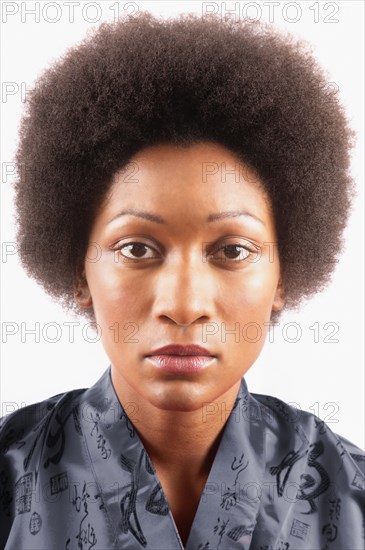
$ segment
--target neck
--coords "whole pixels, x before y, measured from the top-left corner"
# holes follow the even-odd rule
[[[211,404],[204,402],[200,408],[190,411],[162,410],[141,397],[112,366],[112,382],[120,402],[128,414],[128,408],[127,404],[132,402],[138,404],[138,414],[132,415],[131,420],[155,468],[167,469],[172,473],[182,475],[187,479],[206,478],[209,472],[223,434],[224,429],[238,393],[240,385],[240,380],[226,392],[214,400]],[[208,409],[210,414],[205,414]]]

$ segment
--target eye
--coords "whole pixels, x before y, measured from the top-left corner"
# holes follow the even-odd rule
[[[129,242],[115,249],[119,251],[123,257],[131,260],[146,259],[154,258],[155,256],[145,256],[146,250],[154,251],[151,247],[144,243],[140,242]]]
[[[221,261],[237,261],[237,262],[245,260],[249,255],[253,253],[254,254],[258,252],[256,250],[246,245],[246,246],[236,243],[234,244],[227,244],[221,247],[213,254],[209,254],[209,256],[216,256],[219,252],[219,258],[217,258]]]
[[[219,248],[213,253],[208,254],[209,257],[214,257],[220,261],[235,261],[240,262],[246,259],[251,254],[256,254],[257,250],[249,246],[235,243],[233,244],[227,244]],[[128,242],[114,249],[115,251],[119,251],[122,256],[128,260],[144,260],[156,258],[156,254],[158,254],[154,248],[142,242]]]

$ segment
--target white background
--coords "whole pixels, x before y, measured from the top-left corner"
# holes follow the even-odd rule
[[[357,183],[358,195],[346,233],[346,249],[337,267],[330,286],[305,305],[298,313],[286,312],[272,336],[273,342],[267,340],[263,352],[245,377],[250,391],[276,396],[301,408],[315,413],[335,431],[364,449],[363,264],[363,141],[364,41],[363,32],[364,4],[361,0],[341,2],[225,2],[226,9],[238,9],[237,13],[257,17],[261,9],[261,17],[278,27],[310,42],[316,57],[328,73],[328,82],[335,83],[357,136],[357,145],[352,157],[352,173]],[[18,262],[16,254],[2,255],[1,315],[2,337],[1,366],[1,416],[18,408],[73,388],[90,387],[110,364],[100,341],[90,342],[96,335],[85,326],[87,321],[66,315],[24,272]],[[138,9],[165,17],[189,11],[202,14],[202,3],[193,1],[175,2],[81,2],[73,2],[74,15],[71,21],[71,9],[65,2],[2,2],[2,205],[2,249],[15,241],[11,166],[18,136],[19,123],[26,92],[42,70],[49,66],[70,47],[86,36],[87,31],[103,20],[112,20],[120,14]],[[76,322],[74,341],[70,341],[70,328],[67,322]],[[34,334],[26,334],[25,329],[36,328],[38,322],[39,342]],[[58,341],[52,342],[57,331],[46,323],[59,324]],[[214,2],[217,10],[224,16],[224,3]],[[330,338],[333,324],[338,325],[338,332]],[[296,334],[295,325],[301,332],[299,340],[294,342]],[[317,336],[312,328],[317,323]],[[326,337],[338,342],[325,342]]]

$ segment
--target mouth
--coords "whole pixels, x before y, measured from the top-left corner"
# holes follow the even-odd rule
[[[183,345],[177,344],[170,344],[156,349],[149,353],[145,357],[151,364],[162,372],[173,374],[192,374],[201,372],[216,362],[217,357],[208,349],[198,345],[192,344]]]
[[[211,357],[216,357],[208,349],[194,344],[183,345],[175,344],[171,344],[156,349],[149,353],[146,357],[153,356],[160,356],[165,355],[174,356]]]
[[[198,373],[206,369],[216,362],[216,357],[212,356],[196,355],[173,355],[162,354],[158,355],[152,355],[145,357],[152,365],[160,370],[160,371],[173,374],[187,374]]]

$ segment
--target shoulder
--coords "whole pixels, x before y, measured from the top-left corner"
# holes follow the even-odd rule
[[[360,485],[364,485],[365,467],[365,450],[343,436],[337,433],[323,420],[311,412],[296,407],[274,396],[255,393],[251,393],[253,401],[260,412],[260,416],[265,422],[268,432],[275,435],[280,442],[280,448],[297,448],[299,444],[308,445],[313,448],[312,456],[317,452],[317,456],[323,448],[323,459],[333,463],[347,463],[355,473],[360,471],[356,477],[359,481]]]
[[[14,515],[14,506],[22,500],[15,495],[20,495],[24,487],[32,478],[31,460],[38,461],[42,455],[44,445],[51,444],[62,434],[63,427],[70,415],[73,417],[73,423],[77,428],[79,416],[77,408],[86,389],[78,389],[58,394],[36,403],[21,408],[7,415],[0,418],[0,522],[2,527],[0,535],[0,549],[4,543],[4,539],[9,531]]]
[[[23,513],[31,510],[32,495],[39,491],[45,491],[50,481],[49,477],[53,471],[57,479],[57,467],[64,468],[66,460],[64,457],[67,440],[75,447],[82,438],[81,419],[83,411],[84,398],[87,393],[88,388],[83,388],[63,392],[43,400],[21,408],[7,415],[0,418],[0,548],[4,547],[14,521],[23,518]]]
[[[348,439],[332,430],[328,424],[313,413],[301,409],[294,403],[289,404],[274,396],[255,393],[250,393],[252,408],[249,412],[251,418],[258,420],[264,434],[263,456],[265,465],[263,479],[259,488],[261,504],[256,532],[261,532],[268,537],[270,530],[267,526],[274,526],[271,535],[275,533],[275,540],[280,542],[282,548],[291,546],[296,536],[295,548],[329,548],[336,539],[335,548],[363,549],[365,518],[365,451]],[[259,548],[275,548],[269,544]],[[280,535],[275,529],[280,524]]]
[[[65,404],[75,400],[83,394],[86,390],[86,388],[82,388],[59,393],[41,401],[20,408],[4,416],[0,417],[0,436],[4,436],[4,431],[8,430],[10,426],[13,427],[20,425],[25,429],[30,429],[41,420],[43,420],[45,415],[49,414],[50,411],[61,407]]]
[[[83,418],[89,419],[88,414],[90,403],[95,401],[103,403],[110,388],[110,365],[92,387],[86,388],[74,389],[57,394],[43,400],[21,408],[7,415],[0,418],[0,483],[4,476],[15,478],[19,471],[23,472],[31,466],[29,462],[39,460],[47,448],[54,447],[57,442],[63,447],[65,438],[67,433],[82,435],[81,422]]]
[[[0,477],[4,478],[5,472],[9,473],[14,469],[16,464],[21,464],[25,450],[31,448],[40,439],[41,435],[50,430],[55,431],[63,424],[70,414],[75,416],[75,409],[79,404],[85,389],[76,389],[52,396],[46,399],[21,408],[7,415],[0,418]]]

